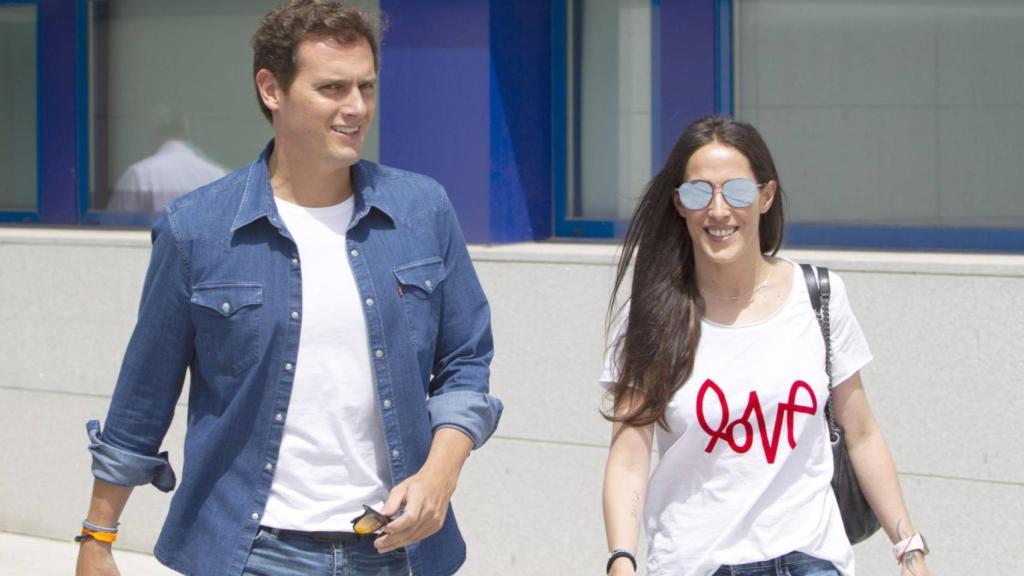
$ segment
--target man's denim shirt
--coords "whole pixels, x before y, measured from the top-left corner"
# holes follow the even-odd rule
[[[173,416],[187,368],[191,373],[182,477],[154,552],[166,566],[188,575],[240,575],[268,498],[289,405],[302,324],[302,271],[298,250],[277,211],[270,187],[267,162],[273,141],[255,163],[173,202],[153,227],[151,256],[138,317],[102,433],[96,420],[88,424],[95,477],[124,487],[150,483],[167,492],[177,483],[165,453],[157,453]],[[361,161],[352,168],[355,206],[347,237],[348,256],[365,311],[370,357],[378,393],[392,486],[417,472],[426,459],[434,430],[450,426],[465,432],[478,448],[494,433],[503,405],[488,394],[489,364],[493,351],[489,307],[474,270],[452,208],[441,186],[430,178]],[[442,530],[407,550],[414,575],[451,575],[465,561],[465,546],[450,508]]]

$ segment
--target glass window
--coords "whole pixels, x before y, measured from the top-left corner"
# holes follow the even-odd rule
[[[629,218],[651,174],[652,138],[652,16],[650,0],[571,0],[567,12],[570,69],[567,95],[571,135],[569,139],[567,164],[568,218],[609,221]]]
[[[0,128],[0,211],[37,211],[37,132],[36,117],[37,77],[36,30],[37,14],[35,5],[18,5],[0,4]]]
[[[790,197],[787,220],[796,223],[993,228],[1024,228],[1024,161],[1024,57],[1024,3],[1005,1],[902,0],[889,2],[851,2],[836,0],[737,0],[736,5],[735,109],[737,116],[758,126],[771,146]]]
[[[273,133],[260,111],[253,86],[250,40],[264,14],[278,4],[280,0],[176,0],[90,0],[90,57],[91,145],[90,209],[117,212],[149,212],[160,209],[168,200],[253,161]],[[364,157],[375,161],[378,154],[376,121],[367,138]],[[159,167],[169,162],[175,163],[174,178],[167,178]],[[377,11],[377,0],[366,0],[353,3]]]

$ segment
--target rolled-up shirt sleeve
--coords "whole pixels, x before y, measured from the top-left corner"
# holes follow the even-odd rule
[[[160,490],[166,492],[172,491],[176,484],[176,478],[169,462],[167,452],[162,452],[154,456],[148,456],[125,450],[104,442],[98,419],[87,422],[87,433],[89,437],[89,449],[92,455],[92,472],[95,478],[113,484],[125,486],[137,486],[151,483]]]
[[[476,449],[482,446],[496,429],[503,409],[501,401],[489,394],[490,363],[494,350],[489,306],[474,269],[453,209],[446,199],[441,220],[442,232],[445,236],[445,259],[446,277],[442,286],[443,298],[435,360],[429,398],[427,404],[432,430],[447,427],[459,429],[471,438]]]
[[[159,453],[160,446],[173,418],[175,405],[181,392],[185,374],[193,354],[194,331],[190,317],[189,300],[190,286],[187,261],[174,232],[173,213],[165,213],[154,225],[152,235],[153,245],[150,262],[143,289],[137,322],[123,360],[117,383],[102,431],[98,421],[90,421],[87,426],[95,478],[117,485],[133,486],[151,483],[164,492],[174,488],[175,477],[165,453]]]

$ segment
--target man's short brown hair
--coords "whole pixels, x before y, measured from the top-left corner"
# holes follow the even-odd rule
[[[363,38],[369,43],[373,55],[375,70],[379,70],[379,36],[382,26],[379,16],[335,0],[290,0],[265,15],[252,39],[253,55],[253,78],[260,69],[267,69],[274,77],[283,90],[287,91],[293,81],[297,71],[297,48],[301,42],[312,36],[325,36],[346,44]],[[257,97],[261,110],[268,121],[272,121],[272,114],[262,100],[257,86]]]

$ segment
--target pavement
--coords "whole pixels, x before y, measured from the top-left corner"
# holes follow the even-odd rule
[[[66,576],[74,574],[78,545],[70,539],[63,541],[0,532],[0,576]],[[172,576],[177,574],[160,564],[153,555],[119,550],[114,548],[114,557],[122,574],[128,576]]]

